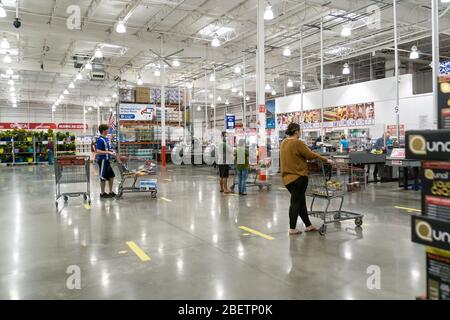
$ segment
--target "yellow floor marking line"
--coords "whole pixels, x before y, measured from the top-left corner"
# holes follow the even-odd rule
[[[126,243],[131,250],[144,262],[150,261],[151,259],[137,244],[133,241],[128,241],[130,242],[126,242]]]
[[[421,213],[422,211],[422,210],[411,208],[403,207],[399,206],[395,206],[396,209],[407,210],[405,211],[412,212],[417,212]]]
[[[86,210],[90,210],[91,209],[91,205],[87,203],[85,204],[84,205],[84,206]]]
[[[164,197],[160,197],[159,199],[167,202],[172,202],[172,200]]]
[[[256,230],[251,229],[244,226],[240,226],[239,228],[250,233],[254,234],[267,240],[273,240],[276,239],[268,235],[262,233]]]
[[[122,255],[127,254],[127,251],[119,251],[118,254]]]
[[[244,233],[243,236],[250,236],[250,233]]]

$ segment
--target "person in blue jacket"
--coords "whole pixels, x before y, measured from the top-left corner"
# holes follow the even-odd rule
[[[99,168],[100,183],[101,191],[100,198],[103,199],[115,197],[116,195],[113,191],[113,186],[115,175],[110,163],[111,156],[115,156],[115,152],[112,150],[110,142],[107,136],[109,128],[108,125],[103,124],[99,126],[99,130],[100,136],[97,140],[96,145],[96,158]],[[110,193],[108,195],[105,191],[106,185],[108,181]]]
[[[347,137],[343,134],[341,137],[341,139],[339,143],[340,148],[341,148],[343,153],[348,153],[349,151],[349,141],[345,138]]]

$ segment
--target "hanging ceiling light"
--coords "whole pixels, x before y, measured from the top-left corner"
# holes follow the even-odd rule
[[[111,98],[109,97],[105,97],[105,102],[110,102],[111,100]]]
[[[59,100],[63,100],[64,99],[64,95],[61,94],[59,97]]]
[[[343,68],[342,73],[344,75],[349,75],[351,71],[350,70],[349,64],[347,63],[345,63]]]
[[[156,77],[160,77],[161,74],[159,69],[156,69],[154,72],[154,76]]]
[[[4,37],[1,42],[0,44],[0,48],[5,49],[10,49],[10,45],[7,39]]]
[[[144,83],[140,75],[137,77],[137,85],[142,86]]]
[[[250,101],[250,97],[248,95],[246,98],[246,101]]]
[[[227,99],[226,98],[225,105],[229,105],[229,100]]]
[[[97,58],[103,58],[103,54],[100,48],[98,48],[95,50],[94,57]]]
[[[58,99],[55,103],[56,106],[59,106],[60,102]]]
[[[102,105],[103,107],[103,102],[101,100],[98,105],[101,107]]]
[[[81,74],[82,73],[78,73],[76,76],[76,80],[82,80],[83,78]]]
[[[410,55],[410,59],[413,60],[419,59],[419,54],[417,46],[412,46]],[[450,3],[450,0],[448,0],[449,1]]]
[[[92,65],[90,61],[88,61],[85,66],[85,69],[88,70],[92,70]]]
[[[186,85],[187,90],[188,89],[192,89],[193,88],[193,84],[190,82],[189,81]]]
[[[69,92],[66,88],[63,92],[65,95],[69,94]]]
[[[233,86],[231,90],[232,92],[233,93],[237,93],[238,89],[237,88]]]
[[[201,107],[199,105],[197,108],[197,111],[201,111]]]
[[[294,85],[292,80],[290,79],[288,79],[287,83],[287,87],[290,88],[292,88]]]
[[[212,74],[209,79],[210,82],[214,82],[215,81],[215,77],[214,74]]]
[[[115,99],[118,97],[117,94],[118,93],[113,93],[112,97]]]
[[[173,67],[180,67],[180,64],[179,60],[174,60],[172,64]]]
[[[242,91],[241,92],[240,90],[238,95],[241,97],[243,97],[243,95],[244,95]]]
[[[211,104],[211,108],[215,108],[215,104]]]
[[[8,68],[6,72],[6,74],[12,76],[14,73],[12,69],[10,68]]]
[[[267,21],[275,19],[274,18],[274,14],[271,6],[269,5],[265,8],[264,15],[264,20],[268,20]]]
[[[351,25],[344,25],[341,31],[341,35],[342,37],[346,37],[351,36],[352,32],[352,30],[350,26]]]
[[[15,87],[13,86],[10,87],[10,92],[14,92],[15,91]]]
[[[273,89],[271,93],[273,97],[274,96],[277,94],[277,93],[275,89]]]
[[[9,54],[10,53],[7,53],[3,60],[4,63],[9,64],[13,61],[12,60]]]
[[[15,91],[14,91],[10,93],[11,97],[14,98],[16,97]]]
[[[13,86],[15,82],[13,81],[15,80],[10,79],[9,81],[8,79],[8,84],[11,86]]]
[[[12,106],[13,108],[17,108],[17,104],[15,103],[13,103]]]
[[[6,11],[3,6],[4,5],[0,3],[0,18],[5,18],[7,15]]]
[[[113,112],[113,109],[111,108],[110,107],[109,112]]]
[[[211,42],[211,46],[214,47],[219,47],[221,45],[220,41],[216,35]]]
[[[123,21],[121,20],[119,20],[116,26],[116,32],[119,33],[126,33],[126,27]]]
[[[221,96],[218,96],[217,101],[219,102],[223,101],[222,100]]]
[[[270,84],[266,84],[265,89],[266,90],[271,90],[271,88]]]
[[[68,88],[73,89],[75,88],[75,86],[73,82],[71,82],[68,87]]]
[[[209,94],[208,98],[209,96],[209,99],[213,99],[213,94]]]
[[[235,75],[236,74],[240,74],[241,72],[241,68],[238,66],[236,66],[234,70]]]
[[[284,50],[283,52],[283,56],[287,57],[291,56],[291,51],[288,45]]]
[[[89,106],[88,111],[92,111],[92,107],[90,107]]]

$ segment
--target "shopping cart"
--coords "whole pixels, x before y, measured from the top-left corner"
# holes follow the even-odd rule
[[[350,212],[342,210],[345,193],[348,192],[348,186],[350,169],[348,165],[346,164],[325,165],[320,161],[308,161],[309,177],[309,182],[306,195],[312,198],[309,215],[322,219],[324,223],[323,224],[319,231],[322,236],[327,232],[327,224],[349,220],[354,220],[357,227],[361,227],[363,223],[363,216],[362,214]],[[314,206],[316,199],[321,199],[326,201],[326,206],[324,211],[315,211]],[[334,200],[338,201],[339,209],[333,211],[329,211],[331,204]]]
[[[83,196],[84,200],[91,204],[90,191],[90,160],[88,156],[61,156],[56,159],[55,165],[56,199],[55,204],[57,208],[59,204],[58,200],[63,196],[64,201],[68,202],[69,197],[76,197]],[[72,184],[86,184],[86,191],[74,192],[61,192],[61,187],[64,185],[70,185]]]
[[[266,187],[269,192],[271,189],[272,185],[268,180],[262,181],[259,179],[261,170],[259,166],[251,166],[249,170],[249,172],[246,185],[248,189],[254,187],[258,188],[261,192],[261,190]],[[234,170],[233,180],[233,184],[230,187],[230,192],[234,192],[236,187],[238,186],[238,179],[237,172],[238,171]]]
[[[117,156],[113,161],[116,165],[120,181],[118,189],[117,199],[122,198],[124,193],[145,192],[149,192],[153,198],[157,198],[157,179],[148,179],[156,175],[156,164],[154,161],[146,159],[146,158],[130,156]],[[125,186],[128,181],[132,181],[131,186]]]

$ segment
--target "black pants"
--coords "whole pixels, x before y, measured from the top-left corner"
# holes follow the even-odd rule
[[[304,224],[308,227],[312,225],[309,218],[306,203],[306,191],[308,184],[308,177],[302,176],[295,181],[291,183],[286,186],[291,195],[290,210],[289,208],[290,228],[292,229],[296,229],[299,214]]]

